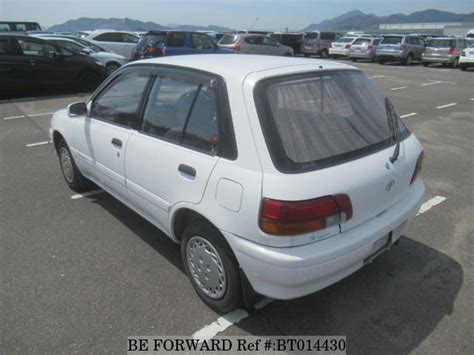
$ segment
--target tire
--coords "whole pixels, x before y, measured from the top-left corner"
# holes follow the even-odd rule
[[[117,63],[113,62],[106,64],[106,67],[108,75],[112,74],[115,71],[119,68],[120,68],[120,65]]]
[[[325,49],[321,51],[320,57],[323,58],[328,58],[329,56],[328,51]]]
[[[61,170],[64,178],[69,188],[76,192],[80,192],[89,188],[91,184],[89,180],[88,180],[81,174],[76,165],[66,142],[62,139],[58,142],[57,151]]]
[[[451,66],[452,68],[456,68],[459,64],[459,58],[455,58],[455,59]]]
[[[467,70],[467,66],[461,64],[460,66],[459,64],[459,68],[463,71],[466,71]]]
[[[354,62],[357,62],[357,58],[352,58],[350,59]]]
[[[422,64],[424,67],[428,67],[429,65],[429,63],[427,62],[422,62]]]
[[[285,53],[284,56],[287,57],[291,57],[294,56],[290,53]]]
[[[212,309],[220,313],[225,313],[235,309],[242,305],[242,290],[240,277],[238,263],[232,251],[223,237],[215,227],[202,220],[196,219],[186,226],[182,235],[181,252],[184,267],[192,285],[200,298]],[[203,271],[199,266],[194,266],[193,257],[198,260],[203,264],[208,262],[211,264],[206,264],[207,270]],[[204,278],[212,284],[207,288],[203,285],[198,283]],[[221,276],[216,276],[221,268]],[[208,278],[212,271],[214,277]],[[208,256],[212,252],[212,257]],[[196,272],[195,276],[192,272]]]
[[[410,66],[412,64],[412,60],[413,58],[411,52],[406,58],[402,60],[402,64],[406,66]]]
[[[304,57],[308,58],[309,56],[310,58],[310,54],[306,53],[304,53]]]
[[[79,90],[85,92],[91,92],[97,88],[101,82],[102,81],[100,77],[97,73],[91,71],[88,71],[81,73],[78,79],[78,85],[77,85]]]
[[[378,63],[382,65],[386,64],[385,63],[385,60],[383,59],[377,59]]]

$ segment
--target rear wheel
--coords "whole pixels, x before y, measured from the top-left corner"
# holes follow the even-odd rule
[[[327,50],[325,49],[321,51],[321,58],[328,58],[329,55]]]
[[[81,174],[76,165],[74,161],[70,151],[64,139],[61,139],[57,146],[57,150],[60,164],[63,175],[66,182],[69,187],[74,191],[79,192],[86,189],[90,186],[90,182]]]
[[[354,62],[357,62],[357,58],[352,58],[350,59]]]
[[[94,90],[98,87],[101,82],[101,80],[100,76],[96,73],[90,71],[86,71],[86,72],[81,73],[78,79],[78,90],[86,92],[90,92]]]
[[[380,58],[377,59],[377,60],[379,64],[383,65],[384,63],[385,65],[385,60]]]
[[[304,57],[308,58],[309,56],[310,58],[310,54],[306,53],[304,53]]]
[[[455,58],[454,62],[452,63],[452,67],[455,68],[459,65],[459,58]]]
[[[239,272],[238,263],[232,251],[226,242],[224,238],[215,227],[202,220],[194,220],[191,224],[186,227],[182,236],[181,253],[185,269],[192,284],[198,295],[209,307],[218,312],[223,313],[228,312],[240,306],[242,302],[242,293]]]
[[[461,64],[460,66],[459,66],[462,71],[466,71],[467,70],[467,66]]]
[[[421,64],[425,67],[428,67],[429,65],[429,63],[428,62],[424,62]]]

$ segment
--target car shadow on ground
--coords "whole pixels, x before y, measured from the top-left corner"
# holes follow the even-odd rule
[[[246,332],[257,335],[343,335],[347,336],[347,347],[351,353],[407,353],[413,351],[426,337],[430,335],[442,319],[453,312],[454,303],[463,282],[463,270],[460,264],[450,257],[426,245],[406,237],[402,237],[399,245],[393,247],[370,264],[338,283],[312,295],[291,301],[275,301],[260,311],[253,311],[260,316],[260,322],[245,320],[237,326]],[[262,334],[261,329],[266,329],[266,334]]]
[[[351,353],[407,353],[415,349],[436,327],[443,318],[453,312],[453,304],[462,285],[464,274],[461,265],[449,256],[430,247],[407,237],[401,237],[399,245],[393,247],[370,264],[338,283],[309,296],[289,301],[274,301],[260,310],[248,309],[251,316],[236,325],[241,331],[254,335],[347,335],[347,346]],[[173,242],[158,229],[111,196],[105,193],[90,201],[97,203],[178,269],[184,273],[179,246]]]

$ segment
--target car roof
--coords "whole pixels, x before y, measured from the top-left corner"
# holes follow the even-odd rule
[[[287,68],[289,72],[299,72],[323,70],[346,69],[358,69],[349,65],[335,62],[315,59],[273,56],[234,54],[200,54],[196,55],[175,56],[156,58],[138,61],[128,64],[127,66],[145,63],[168,65],[193,69],[216,74],[224,78],[242,79],[251,73],[269,71],[273,69],[280,69]]]

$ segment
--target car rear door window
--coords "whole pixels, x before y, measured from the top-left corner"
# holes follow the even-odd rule
[[[402,37],[398,36],[387,36],[382,39],[381,44],[401,44],[402,40]]]
[[[116,79],[95,98],[92,103],[90,115],[94,118],[103,120],[126,127],[135,127],[138,116],[139,105],[146,86],[149,79],[149,70],[140,70],[133,72],[125,73],[121,75]]]
[[[276,167],[285,172],[292,172],[312,170],[377,149],[388,146],[390,142],[390,127],[385,98],[363,74],[355,71],[339,71],[333,72],[299,75],[266,80],[258,84],[255,99],[264,134]],[[404,127],[402,122],[399,127]]]
[[[185,45],[185,33],[181,32],[170,32],[168,35],[167,42],[167,46],[172,47],[184,47]]]
[[[125,33],[121,33],[122,39],[123,42],[128,43],[136,43],[138,42],[138,38],[132,35],[133,34]]]
[[[104,42],[116,42],[121,43],[123,42],[123,38],[121,34],[122,33],[114,32],[110,32],[108,33],[104,33],[99,35],[94,38],[94,40]]]
[[[195,33],[192,33],[192,47],[196,49],[203,50],[209,50],[214,49],[215,46],[214,43],[207,35]]]

